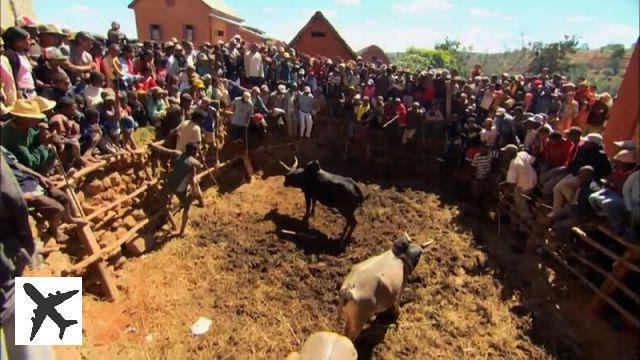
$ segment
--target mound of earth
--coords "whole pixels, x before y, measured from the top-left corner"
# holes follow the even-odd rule
[[[529,316],[516,317],[509,309],[520,303],[516,297],[503,298],[500,284],[486,265],[486,254],[475,247],[471,234],[454,223],[458,209],[441,203],[436,195],[410,190],[401,192],[391,188],[383,189],[376,185],[362,185],[369,197],[357,215],[359,222],[352,241],[345,251],[340,251],[334,238],[340,234],[345,221],[338,215],[319,205],[308,230],[300,220],[304,212],[304,199],[300,190],[284,188],[282,177],[272,177],[243,185],[232,192],[216,196],[209,190],[206,209],[192,209],[192,227],[187,237],[166,242],[157,251],[127,262],[118,274],[123,299],[113,304],[85,297],[85,344],[81,351],[89,358],[111,357],[132,358],[168,358],[282,359],[313,332],[327,330],[341,332],[343,325],[337,313],[337,291],[353,264],[387,250],[393,241],[405,231],[418,243],[433,240],[411,277],[401,302],[401,312],[397,321],[380,315],[362,334],[356,344],[361,359],[498,358],[518,358],[537,359],[550,357],[543,348],[531,342],[527,334],[531,327]],[[213,325],[207,334],[196,337],[191,335],[189,327],[201,316],[213,319]],[[302,231],[305,235],[294,237],[284,234],[282,230]]]

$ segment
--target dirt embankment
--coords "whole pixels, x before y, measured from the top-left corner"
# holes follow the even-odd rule
[[[336,294],[344,278],[353,264],[386,250],[397,236],[406,230],[418,242],[434,240],[410,279],[408,289],[403,297],[400,317],[395,324],[383,317],[375,321],[356,344],[362,358],[390,359],[395,358],[548,358],[545,352],[525,335],[530,323],[527,317],[518,318],[508,310],[519,302],[516,297],[505,299],[501,297],[501,286],[488,272],[486,255],[474,248],[471,235],[452,223],[458,210],[441,204],[435,195],[412,191],[400,192],[371,185],[364,188],[370,195],[365,207],[358,216],[360,223],[347,250],[340,253],[335,242],[325,236],[337,236],[344,224],[338,215],[319,207],[312,222],[313,234],[320,239],[292,239],[280,234],[281,229],[302,230],[303,198],[299,190],[282,188],[282,178],[273,177],[263,181],[255,181],[217,199],[211,198],[206,210],[195,210],[192,230],[185,239],[175,239],[156,252],[126,264],[120,280],[127,294],[121,304],[113,304],[88,301],[85,312],[90,318],[86,333],[88,341],[101,346],[99,352],[127,357],[176,358],[187,356],[198,358],[283,358],[312,332],[324,330],[339,331],[343,328],[336,311]],[[198,338],[190,336],[188,327],[200,315],[214,320],[210,333]],[[88,347],[85,354],[93,357],[99,349]]]

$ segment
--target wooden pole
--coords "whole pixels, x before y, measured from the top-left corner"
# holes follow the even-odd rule
[[[590,281],[582,274],[562,259],[562,257],[549,248],[543,244],[544,249],[562,265],[569,271],[573,274],[595,293],[597,297],[601,298],[604,302],[608,303],[616,310],[628,321],[633,325],[638,328],[640,328],[640,320],[626,310],[618,303],[608,295],[602,291]]]
[[[102,289],[107,298],[112,301],[116,300],[118,296],[118,291],[103,261],[100,261],[94,264],[99,276]],[[99,254],[101,250],[97,242],[89,225],[85,225],[76,227],[78,236],[84,244],[90,257],[91,256],[97,253]]]
[[[630,272],[630,268],[623,261],[616,261],[614,264],[612,269],[605,280],[601,285],[599,290],[603,293],[609,295],[613,293],[617,288],[626,293],[619,285],[624,279],[625,276]],[[600,310],[605,303],[601,297],[594,296],[588,305],[588,308],[592,311],[596,312]],[[640,254],[634,251],[627,251],[622,258],[627,261],[638,261]],[[638,295],[634,294],[631,298],[638,302]]]
[[[130,194],[120,198],[117,200],[105,206],[98,209],[85,217],[85,221],[90,221],[99,216],[115,208],[119,205],[128,200],[134,199],[147,190],[151,186],[157,182],[157,180],[152,180],[152,181],[142,184],[142,186]]]
[[[605,291],[604,286],[607,282],[611,282],[615,286],[611,287],[614,289],[617,288],[621,290],[622,292],[636,303],[640,305],[640,296],[634,292],[621,282],[609,272],[608,272],[589,260],[578,254],[572,251],[571,255],[583,263],[596,272],[605,277],[605,281],[603,283],[600,288],[604,293],[610,294],[610,292]]]
[[[124,244],[132,240],[138,236],[138,231],[148,224],[157,221],[161,216],[163,212],[159,212],[139,222],[124,235],[119,239],[113,242],[98,252],[93,253],[71,267],[69,271],[71,273],[77,274],[93,263],[109,257],[113,255],[112,253]]]
[[[618,255],[603,246],[592,239],[583,231],[577,227],[573,227],[572,230],[578,237],[590,245],[598,250],[618,263],[622,263],[619,265],[623,265],[636,272],[640,272],[640,268],[625,258]]]

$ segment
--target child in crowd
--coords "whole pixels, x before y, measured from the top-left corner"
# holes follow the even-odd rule
[[[105,140],[107,140],[116,147],[122,147],[121,138],[121,132],[120,119],[117,113],[116,106],[116,99],[115,92],[111,89],[103,91],[103,102],[100,113],[100,122],[106,133]]]
[[[87,106],[94,107],[98,107],[103,101],[102,95],[104,88],[103,89],[105,79],[104,75],[96,71],[92,71],[89,76],[89,85],[85,88],[84,93],[84,98]]]
[[[128,99],[125,95],[118,98],[120,107],[119,111],[121,120],[121,125],[123,132],[122,145],[125,150],[133,151],[137,148],[136,144],[132,136],[133,132],[138,128],[138,124],[133,117],[131,108],[128,105]]]

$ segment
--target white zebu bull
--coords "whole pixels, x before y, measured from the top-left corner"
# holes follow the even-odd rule
[[[341,335],[331,332],[318,332],[311,335],[305,342],[300,352],[294,352],[290,353],[286,360],[356,360],[358,356],[355,348],[352,342],[347,338]]]
[[[404,237],[395,241],[391,249],[379,255],[370,258],[354,266],[342,285],[340,291],[339,306],[341,315],[346,322],[344,334],[353,341],[357,338],[366,322],[374,315],[392,308],[396,315],[399,313],[399,301],[408,277],[419,261],[422,251],[422,247],[411,243],[409,236],[405,233]]]

